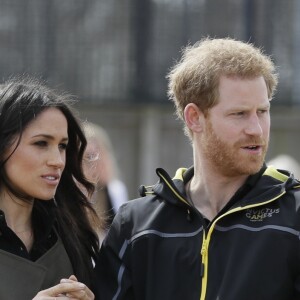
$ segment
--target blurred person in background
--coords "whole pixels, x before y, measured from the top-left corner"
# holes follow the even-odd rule
[[[120,206],[128,200],[128,195],[126,186],[120,179],[119,171],[112,144],[107,132],[100,126],[94,123],[88,122],[84,122],[83,126],[87,142],[87,146],[84,155],[84,173],[87,179],[95,184],[96,188],[90,200],[102,223],[100,228],[95,228],[99,235],[100,241],[103,239],[114,217]]]
[[[79,122],[71,107],[73,100],[68,95],[51,90],[37,80],[26,77],[11,79],[2,85],[0,91],[0,270],[0,299],[7,300],[36,300],[81,299],[90,300],[94,299],[93,286],[93,262],[99,247],[98,238],[91,226],[86,212],[96,215],[87,198],[77,186],[77,181],[91,194],[95,187],[85,179],[82,170],[82,162],[86,141]]]
[[[180,168],[173,178],[162,168],[155,170],[160,180],[154,185],[141,188],[142,197],[128,202],[120,208],[102,245],[95,270],[102,299],[127,300],[254,300],[283,300],[300,299],[300,183],[287,171],[278,170],[265,164],[265,157],[269,142],[270,126],[270,103],[277,85],[277,72],[272,60],[259,49],[251,44],[228,38],[222,39],[205,38],[194,45],[185,48],[181,59],[168,74],[170,98],[174,101],[178,116],[183,120],[185,131],[192,143],[194,164],[190,169]]]
[[[296,178],[299,179],[300,179],[300,165],[298,161],[291,156],[286,154],[280,154],[269,160],[267,164],[275,167],[278,169],[283,169],[288,170],[293,173]]]

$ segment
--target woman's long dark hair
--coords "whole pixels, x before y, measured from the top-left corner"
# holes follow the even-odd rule
[[[95,259],[99,246],[98,239],[89,222],[88,214],[92,214],[95,219],[97,217],[86,196],[79,187],[78,183],[86,189],[89,195],[95,190],[93,184],[86,180],[83,174],[82,165],[83,154],[87,143],[78,118],[72,107],[74,101],[70,95],[60,93],[49,88],[37,80],[26,77],[27,78],[15,78],[8,81],[0,86],[0,186],[6,186],[11,193],[25,201],[30,201],[26,195],[23,195],[11,185],[4,171],[4,164],[9,159],[13,152],[5,156],[8,147],[17,140],[16,149],[18,146],[23,132],[27,125],[43,111],[48,108],[54,107],[58,109],[63,113],[67,120],[68,126],[68,144],[66,152],[66,165],[56,192],[55,199],[56,204],[53,209],[55,216],[58,231],[66,249],[72,264],[75,274],[79,281],[83,282],[90,286],[92,282],[92,258]],[[38,212],[47,210],[49,206],[48,201],[44,201],[34,200],[34,211]]]

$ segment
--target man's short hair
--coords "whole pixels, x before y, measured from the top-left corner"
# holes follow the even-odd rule
[[[235,40],[230,38],[218,39],[204,38],[192,46],[188,46],[182,50],[183,54],[181,60],[172,68],[166,78],[169,80],[168,91],[169,98],[174,102],[177,115],[184,121],[183,113],[185,106],[189,103],[195,103],[205,115],[212,107],[218,103],[218,91],[220,76],[234,76],[242,78],[253,78],[262,76],[266,83],[268,94],[270,101],[275,91],[278,81],[278,76],[274,65],[270,57],[264,54],[261,49],[257,48],[253,44]]]

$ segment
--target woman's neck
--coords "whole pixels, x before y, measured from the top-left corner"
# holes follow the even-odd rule
[[[0,209],[4,212],[6,220],[7,226],[17,234],[22,234],[32,231],[31,217],[33,205],[33,202],[26,202],[18,199],[9,193],[2,192],[0,195]]]

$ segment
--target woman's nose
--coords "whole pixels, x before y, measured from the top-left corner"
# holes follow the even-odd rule
[[[58,148],[57,150],[53,150],[50,155],[48,159],[48,165],[49,165],[53,166],[57,168],[61,168],[64,167],[65,163],[65,153],[61,153]]]

